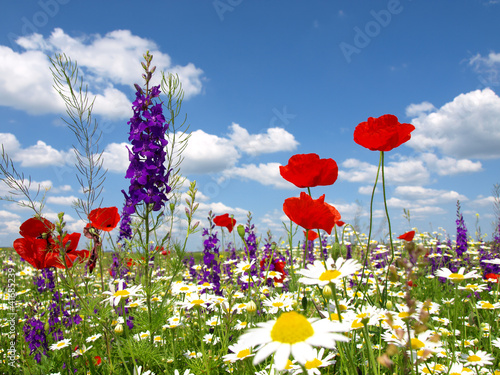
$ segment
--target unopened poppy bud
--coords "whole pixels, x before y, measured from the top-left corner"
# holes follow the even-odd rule
[[[123,334],[123,325],[119,323],[115,326],[114,330],[117,335],[119,335]]]
[[[324,297],[328,299],[332,296],[333,292],[330,286],[329,285],[325,285],[322,291],[323,298]]]
[[[243,225],[241,225],[241,224],[237,226],[237,230],[239,235],[242,239],[243,241],[244,239],[245,233],[245,229]]]
[[[169,206],[171,212],[174,212],[175,208],[175,203],[170,203]]]
[[[254,301],[249,301],[246,306],[246,309],[249,314],[254,314],[257,310],[257,306]]]

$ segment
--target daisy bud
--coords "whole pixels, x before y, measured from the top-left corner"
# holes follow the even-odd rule
[[[330,299],[328,298],[332,297],[333,292],[330,286],[329,285],[325,285],[322,291],[322,295],[327,299]]]
[[[250,314],[254,314],[256,312],[257,308],[255,302],[251,301],[247,303],[246,308],[247,312]]]
[[[116,325],[114,329],[115,333],[120,336],[123,332],[123,325],[119,323],[119,324]]]
[[[266,295],[262,294],[260,294],[260,298],[261,300],[265,300],[267,298]]]
[[[392,301],[387,301],[386,306],[387,309],[390,310],[393,308],[393,304]]]

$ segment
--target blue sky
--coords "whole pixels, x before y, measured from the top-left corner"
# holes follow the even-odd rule
[[[44,214],[51,219],[64,210],[70,230],[81,231],[83,224],[71,207],[71,200],[81,196],[71,149],[76,140],[60,119],[64,114],[64,105],[54,92],[47,54],[64,53],[79,63],[90,92],[97,96],[94,112],[104,132],[101,141],[107,173],[103,206],[123,206],[121,191],[129,186],[124,176],[128,164],[126,148],[130,104],[134,97],[133,83],[141,83],[140,61],[144,52],[149,49],[159,70],[179,73],[186,93],[183,105],[192,134],[182,167],[186,179],[198,181],[200,208],[197,217],[205,227],[207,212],[234,214],[239,223],[246,221],[246,213],[251,210],[258,233],[263,236],[269,228],[277,239],[282,236],[283,200],[301,193],[279,176],[278,165],[284,165],[293,154],[315,152],[323,158],[333,158],[339,166],[339,178],[333,186],[313,188],[314,198],[326,193],[326,201],[336,206],[347,223],[357,219],[365,231],[367,227],[369,201],[379,155],[353,143],[353,130],[359,122],[388,113],[416,126],[411,141],[386,154],[389,204],[394,233],[403,233],[411,228],[402,215],[404,209],[410,209],[411,223],[422,231],[437,231],[441,226],[453,237],[455,233],[456,201],[460,200],[469,230],[473,235],[477,212],[483,233],[493,233],[493,185],[500,182],[500,23],[500,2],[491,0],[402,1],[277,1],[223,0],[200,2],[151,1],[140,6],[134,1],[109,1],[43,0],[4,4],[0,22],[0,140],[18,168],[37,183],[50,188]],[[0,202],[0,245],[10,245],[18,235],[19,225],[33,214],[9,202]],[[375,197],[375,229],[383,218],[381,194]],[[201,249],[201,242],[191,241],[191,250]],[[7,195],[9,190],[2,184],[0,194]],[[182,221],[174,233],[181,234]]]

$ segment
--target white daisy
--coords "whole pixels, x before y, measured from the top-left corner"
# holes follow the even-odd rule
[[[465,267],[461,267],[457,273],[453,273],[450,269],[444,267],[438,270],[437,270],[435,274],[437,277],[441,277],[445,278],[454,282],[459,282],[465,279],[475,278],[479,278],[481,276],[475,270],[464,274],[465,270]]]
[[[51,345],[50,348],[52,350],[59,350],[69,346],[71,343],[71,339],[64,339],[60,341]]]
[[[253,363],[257,364],[261,362],[270,355],[274,353],[274,361],[275,365],[278,370],[283,370],[287,364],[290,353],[300,363],[304,365],[308,361],[314,360],[315,356],[312,346],[319,346],[334,349],[336,341],[348,341],[348,338],[338,333],[348,331],[348,327],[342,324],[334,323],[326,319],[319,320],[314,318],[308,319],[304,316],[294,311],[282,313],[278,319],[256,324],[259,328],[251,329],[239,338],[238,343],[252,347],[260,346],[255,356]]]
[[[481,366],[492,365],[493,363],[494,358],[489,354],[484,351],[480,351],[474,352],[470,350],[469,350],[468,354],[462,354],[462,359],[465,364],[471,366]]]
[[[110,291],[103,292],[103,294],[107,294],[111,296],[103,301],[108,301],[110,305],[114,305],[115,307],[119,303],[122,298],[126,299],[130,297],[142,295],[142,286],[138,285],[126,288],[125,287],[125,283],[122,279],[118,283],[118,287],[117,289],[113,283],[110,284]]]
[[[96,340],[102,336],[102,334],[96,334],[98,335],[94,335],[87,338],[86,341],[88,343],[96,341]]]
[[[243,345],[242,343],[237,343],[233,345],[230,345],[228,348],[232,353],[223,356],[223,360],[228,362],[233,363],[239,360],[243,360],[245,358],[250,357],[255,355],[251,352],[251,348],[247,345]]]
[[[326,267],[320,260],[315,260],[313,264],[309,264],[306,269],[299,270],[297,273],[304,276],[297,281],[307,285],[316,285],[323,286],[327,285],[331,282],[338,283],[345,277],[352,275],[361,269],[361,265],[356,260],[352,259],[345,260],[341,257],[334,261],[331,257],[326,260]]]

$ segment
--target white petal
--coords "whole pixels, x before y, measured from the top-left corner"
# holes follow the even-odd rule
[[[269,343],[261,348],[255,355],[253,362],[254,366],[261,362],[274,352],[280,347],[281,343],[272,341],[274,342]]]
[[[285,368],[288,361],[288,359],[290,355],[291,346],[292,345],[288,344],[278,343],[280,344],[277,349],[274,358],[274,362],[277,370],[281,371]]]

